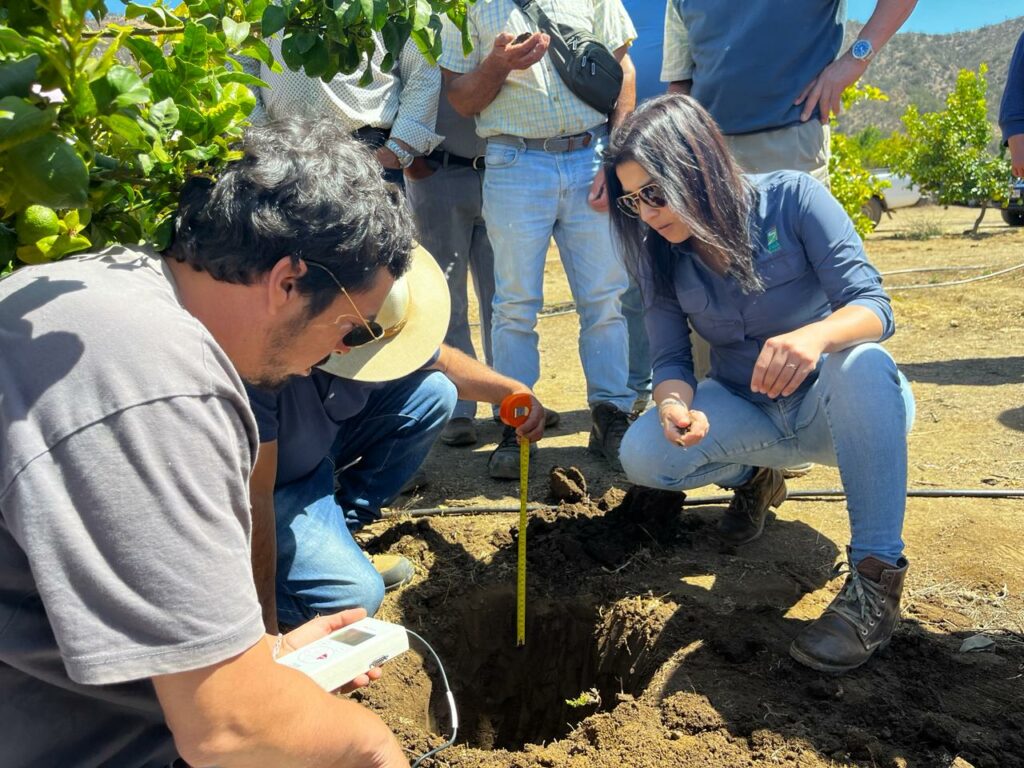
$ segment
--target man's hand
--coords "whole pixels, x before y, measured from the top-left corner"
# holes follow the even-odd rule
[[[285,655],[327,636],[341,628],[360,620],[367,615],[365,609],[357,608],[343,611],[327,616],[320,616],[306,623],[284,636],[283,642],[278,657]],[[360,675],[342,688],[341,692],[347,693],[370,684],[381,677],[382,673],[381,668],[373,667],[367,673]]]
[[[516,43],[513,34],[506,32],[502,32],[495,38],[494,47],[488,55],[481,66],[489,69],[505,78],[513,71],[527,69],[541,60],[546,53],[550,42],[550,36],[539,32],[534,33],[520,43]]]
[[[433,175],[436,171],[426,159],[424,156],[417,156],[409,167],[404,170],[404,175],[408,178],[417,181],[426,179]]]
[[[1019,178],[1024,178],[1024,133],[1014,135],[1009,137],[1008,142],[1011,157],[1012,173]]]
[[[658,414],[665,438],[670,443],[686,448],[696,445],[705,437],[709,430],[709,423],[705,414],[701,411],[689,409],[681,403],[668,401],[658,407]]]
[[[545,410],[537,398],[530,392],[531,400],[531,405],[529,413],[524,423],[516,428],[516,434],[521,438],[533,442],[539,441],[543,436],[545,425]]]
[[[828,124],[832,115],[839,116],[842,107],[841,98],[843,90],[862,76],[867,67],[867,62],[854,59],[848,52],[829,65],[813,80],[805,87],[793,104],[805,104],[800,117],[802,121],[807,121],[812,115],[816,105],[819,110],[819,120],[824,124]]]
[[[815,368],[826,347],[826,343],[819,328],[811,325],[767,340],[764,345],[755,363],[751,384],[751,392],[764,394],[773,399],[778,397],[791,395]]]
[[[393,151],[383,145],[375,151],[376,158],[383,168],[393,170],[397,170],[401,168],[398,158]]]
[[[596,211],[602,213],[608,212],[609,208],[609,202],[607,192],[606,176],[603,169],[598,172],[593,181],[588,196],[588,204]]]

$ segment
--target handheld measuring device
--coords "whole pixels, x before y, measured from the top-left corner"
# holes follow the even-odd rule
[[[517,646],[525,645],[526,583],[526,540],[527,518],[527,496],[529,469],[529,442],[521,439],[520,446],[520,504],[517,575]],[[532,408],[532,397],[526,393],[517,393],[504,398],[499,408],[499,417],[503,423],[515,427],[522,425],[527,419]]]
[[[360,675],[409,649],[407,632],[404,627],[372,618],[365,618],[339,629],[323,638],[278,658],[277,662],[304,673],[327,691],[336,690]]]

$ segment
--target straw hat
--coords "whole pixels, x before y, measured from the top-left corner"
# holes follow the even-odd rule
[[[413,249],[410,269],[394,283],[376,316],[376,321],[387,333],[397,327],[389,337],[350,350],[343,354],[334,354],[319,368],[343,378],[369,382],[382,382],[398,379],[423,367],[437,351],[447,332],[449,324],[451,303],[449,289],[444,274],[433,257],[420,246]]]

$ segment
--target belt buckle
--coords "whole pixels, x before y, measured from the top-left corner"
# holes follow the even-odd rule
[[[564,140],[564,137],[549,137],[544,139],[542,146],[543,151],[548,152],[552,152],[563,151],[565,150],[557,150],[550,148],[548,142],[553,141]]]
[[[483,164],[485,159],[485,155],[477,155],[472,158],[471,167],[475,170],[479,171],[484,169],[485,167]]]

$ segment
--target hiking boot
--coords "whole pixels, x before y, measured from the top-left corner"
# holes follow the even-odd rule
[[[391,591],[409,582],[414,574],[414,568],[411,562],[403,556],[390,554],[379,554],[371,556],[371,561],[375,569],[380,575],[384,583],[385,591]]]
[[[718,529],[721,536],[727,543],[739,546],[753,541],[761,536],[769,508],[778,506],[786,499],[787,489],[781,471],[773,468],[758,468],[753,477],[743,485],[734,489],[734,496],[719,523]]]
[[[900,603],[908,562],[904,557],[894,566],[873,557],[864,558],[855,568],[850,562],[850,548],[847,546],[847,562],[837,565],[832,575],[848,574],[843,587],[821,616],[799,633],[790,646],[790,656],[802,664],[822,672],[841,673],[857,668],[868,660],[876,650],[887,646],[900,617]]]
[[[451,446],[469,446],[474,445],[477,441],[477,432],[473,419],[466,417],[457,417],[449,420],[443,429],[439,437],[440,441],[445,444]]]
[[[520,448],[514,427],[505,425],[501,441],[488,459],[488,475],[494,479],[520,479]],[[536,443],[530,443],[530,456],[534,455],[536,451]]]
[[[592,428],[589,436],[588,449],[602,455],[615,470],[622,472],[622,467],[619,457],[619,450],[625,433],[632,421],[629,414],[620,410],[613,404],[609,402],[600,402],[593,406],[591,411],[592,419]]]

